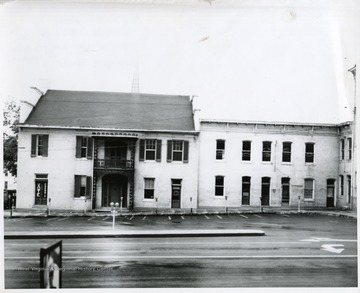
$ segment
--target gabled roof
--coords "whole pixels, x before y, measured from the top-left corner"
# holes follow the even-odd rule
[[[162,95],[144,94],[121,93],[51,90],[48,90],[39,100],[37,104],[23,125],[61,127],[103,128],[120,129],[142,130],[195,131],[193,118],[192,105],[188,96]]]

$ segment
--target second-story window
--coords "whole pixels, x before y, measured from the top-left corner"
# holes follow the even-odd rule
[[[161,160],[161,146],[162,142],[161,140],[151,139],[141,139],[140,142],[140,155],[139,157],[140,161],[155,161],[160,162]]]
[[[291,162],[291,147],[292,143],[290,142],[283,142],[283,146],[282,161],[285,162]]]
[[[348,159],[351,160],[352,158],[352,138],[348,138]]]
[[[314,161],[314,143],[306,143],[305,146],[305,162],[308,163],[313,163]]]
[[[47,157],[48,155],[48,135],[32,135],[31,140],[31,157],[41,156],[43,157]]]
[[[188,162],[189,150],[189,142],[185,140],[168,140],[167,158],[167,162],[177,161],[186,163]]]
[[[250,161],[251,159],[251,141],[243,141],[242,144],[242,160],[245,161]]]
[[[344,176],[342,175],[339,176],[340,180],[340,196],[343,196],[344,194]]]
[[[264,141],[263,143],[262,160],[262,161],[266,162],[271,161],[271,142],[269,141]]]
[[[345,141],[346,140],[342,139],[340,141],[340,156],[341,160],[344,160],[345,156]]]
[[[225,140],[217,140],[216,143],[216,160],[223,160],[225,155]]]
[[[81,136],[76,136],[76,158],[84,158],[91,159],[92,157],[92,139],[91,137]]]

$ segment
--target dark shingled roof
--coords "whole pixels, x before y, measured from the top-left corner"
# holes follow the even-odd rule
[[[157,95],[151,94],[142,94],[99,92],[48,90],[39,100],[36,106],[29,115],[24,124],[30,125],[101,128],[127,129],[140,130],[155,130],[194,131],[194,125],[192,109],[192,105],[188,96]]]

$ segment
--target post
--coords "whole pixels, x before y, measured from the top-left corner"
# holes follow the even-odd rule
[[[156,217],[157,215],[157,206],[158,198],[155,198],[156,202]]]
[[[262,197],[260,195],[260,211],[262,214]]]
[[[117,201],[115,204],[112,202],[110,203],[111,211],[111,212],[113,216],[113,221],[112,228],[114,231],[115,227],[115,216],[118,211],[119,207],[119,203]]]
[[[120,206],[120,218],[122,215],[122,207],[123,197],[121,197]],[[118,204],[118,203],[117,202],[117,204]]]
[[[192,215],[192,197],[190,197],[190,206],[191,208],[190,207],[191,217]]]
[[[227,202],[227,196],[225,196],[225,213],[228,213]]]
[[[48,198],[48,210],[47,211],[49,217],[50,214],[50,210],[51,198]]]
[[[298,199],[298,210],[299,214],[300,212],[301,208],[300,210],[301,201],[301,197],[299,194]]]

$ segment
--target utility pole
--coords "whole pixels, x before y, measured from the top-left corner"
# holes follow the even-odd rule
[[[352,162],[351,183],[351,199],[350,203],[351,205],[351,209],[355,208],[354,207],[354,196],[355,196],[357,200],[357,170],[356,166],[357,160],[357,139],[356,135],[357,123],[357,116],[356,101],[357,97],[356,88],[356,65],[353,66],[355,67],[350,68],[348,71],[352,73],[354,78],[354,95],[353,112],[352,133]]]

